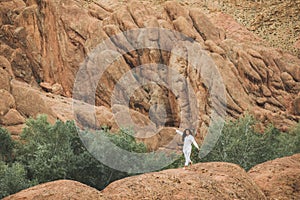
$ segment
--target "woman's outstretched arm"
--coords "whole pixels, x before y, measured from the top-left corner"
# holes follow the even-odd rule
[[[199,151],[200,149],[197,143],[193,137],[193,144]]]
[[[179,130],[176,129],[176,133],[180,134],[182,137],[183,133],[183,132]]]

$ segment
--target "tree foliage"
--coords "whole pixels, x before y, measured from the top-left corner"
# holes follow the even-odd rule
[[[32,186],[36,184],[38,182],[28,180],[26,176],[26,170],[25,170],[23,165],[19,163],[14,163],[10,165],[0,161],[0,198],[2,198],[6,196],[17,192],[21,190]]]
[[[259,133],[255,131],[256,120],[251,116],[247,115],[242,118],[232,121],[227,122],[222,129],[222,133],[218,139],[218,140],[211,152],[205,157],[200,159],[198,156],[198,152],[194,151],[194,159],[198,162],[205,162],[218,161],[234,163],[239,165],[248,171],[252,167],[260,163],[280,157],[291,155],[300,152],[299,146],[300,128],[299,124],[289,133],[282,133],[272,125],[266,128],[265,133]]]
[[[59,121],[52,125],[47,120],[47,116],[41,116],[36,119],[28,119],[20,140],[17,144],[11,138],[9,133],[4,129],[0,127],[0,139],[1,143],[0,150],[0,198],[19,191],[32,185],[59,179],[69,179],[78,181],[96,188],[100,190],[107,186],[112,181],[136,174],[136,169],[134,165],[131,171],[127,173],[112,169],[100,162],[95,158],[95,154],[91,155],[90,153],[99,152],[103,152],[108,147],[99,141],[104,138],[108,139],[117,148],[123,149],[128,152],[143,153],[149,153],[144,163],[144,167],[153,166],[158,166],[166,161],[168,157],[163,153],[160,154],[148,152],[145,144],[137,142],[134,137],[133,131],[129,129],[122,129],[117,133],[112,134],[106,129],[95,131],[86,130],[82,131],[77,128],[74,122],[70,121],[65,122]],[[235,163],[248,170],[255,165],[279,157],[300,153],[300,123],[296,126],[288,133],[283,133],[271,125],[267,128],[263,134],[255,131],[255,126],[256,122],[252,116],[247,115],[237,120],[226,122],[219,138],[211,137],[205,142],[208,144],[202,144],[202,148],[213,148],[206,156],[200,159],[197,151],[193,147],[192,158],[193,162],[204,162],[219,161]],[[184,163],[184,159],[181,155],[177,160],[163,169],[182,167]],[[121,164],[131,158],[123,156],[114,161]],[[212,133],[220,128],[218,124],[211,128]],[[216,143],[210,142],[216,139]]]
[[[97,135],[104,135],[110,139],[114,143],[118,146],[130,152],[134,151],[138,153],[147,152],[146,146],[142,143],[136,142],[130,130],[122,129],[118,134],[112,134],[105,130],[96,131],[94,132],[77,130],[76,125],[71,121],[64,123],[58,120],[53,126],[48,122],[46,116],[41,116],[36,119],[31,119],[27,120],[26,125],[21,136],[21,142],[18,147],[17,154],[17,158],[18,162],[22,163],[27,171],[27,176],[30,180],[35,179],[40,183],[61,179],[69,179],[78,181],[99,189],[103,189],[108,184],[112,181],[128,176],[129,174],[112,169],[99,162],[97,159],[86,150],[86,144],[83,144],[84,135],[92,137],[90,141],[96,141],[95,139]],[[99,147],[98,143],[93,143],[95,148]],[[80,131],[80,136],[77,132]]]
[[[13,152],[15,144],[15,143],[12,139],[10,134],[9,134],[7,130],[1,127],[0,128],[0,161],[8,162],[12,161],[13,157]]]

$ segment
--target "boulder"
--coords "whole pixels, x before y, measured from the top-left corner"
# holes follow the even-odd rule
[[[51,92],[51,91],[52,87],[51,89],[52,85],[50,83],[44,82],[42,82],[38,85],[42,86],[40,87],[47,92]]]
[[[13,77],[13,73],[12,71],[11,64],[8,59],[4,56],[1,56],[0,54],[0,68],[4,69],[11,77]]]
[[[223,34],[221,32],[211,21],[200,9],[192,8],[194,9],[190,9],[189,14],[191,18],[196,29],[203,39],[204,41],[207,40],[211,40],[218,44],[221,41],[225,38]]]
[[[269,88],[264,85],[261,86],[262,94],[267,97],[271,97],[272,95],[271,91],[268,89]]]
[[[282,73],[281,74],[281,78],[284,84],[285,84],[285,88],[288,90],[293,88],[296,84],[296,83],[293,78],[289,73],[285,72],[284,72]]]
[[[168,16],[171,21],[178,19],[179,17],[183,17],[190,23],[192,23],[191,19],[187,10],[177,2],[168,1],[164,3],[164,8]]]
[[[0,116],[4,116],[10,109],[15,107],[15,100],[13,96],[6,90],[2,89],[0,89],[0,97],[1,95],[0,102]]]
[[[150,137],[149,134],[145,135],[147,132],[152,134],[151,135],[157,134],[156,133],[156,125],[146,116],[140,113],[125,106],[116,104],[112,107],[112,111],[114,116],[115,121],[118,126],[118,128],[124,127],[128,127],[133,128],[133,129],[138,136],[139,134],[139,138],[143,138],[143,134],[146,137]]]
[[[76,199],[97,200],[104,199],[99,191],[93,188],[78,182],[69,180],[57,180],[59,181],[55,181],[38,185],[21,191],[13,195],[7,197],[2,200],[31,200],[29,199],[42,200],[70,199],[74,200]]]
[[[12,136],[12,138],[17,140],[20,139],[20,135],[22,132],[23,128],[25,128],[25,124],[19,124],[17,125],[7,126],[3,126],[4,128],[8,130],[8,131]]]
[[[300,154],[295,154],[295,155],[287,157],[280,158],[260,164],[255,166],[247,172],[248,174],[253,180],[260,188],[268,199],[300,199]]]
[[[8,71],[4,70],[0,65],[0,89],[4,89],[5,90],[10,91],[10,75],[6,72]]]
[[[159,149],[159,148],[163,148],[165,150],[170,150],[181,151],[181,149],[178,144],[182,144],[180,135],[176,133],[176,129],[171,127],[164,127],[157,130],[152,132],[148,131],[139,131],[135,136],[137,140],[142,142],[147,146],[148,150],[153,151],[155,151]]]
[[[111,129],[113,130],[111,131],[117,131],[119,128],[115,121],[114,120],[114,116],[110,109],[106,107],[102,106],[97,107],[92,105],[76,101],[72,109],[72,104],[67,105],[72,110],[68,111],[71,113],[69,115],[70,119],[75,119],[78,125],[81,127],[100,129],[104,127]]]
[[[150,9],[152,8],[146,6],[140,1],[132,0],[134,1],[130,1],[130,2],[128,5],[128,10],[130,13],[133,19],[138,26],[142,28],[143,27],[147,24],[146,23],[149,19],[153,12],[154,11]]]
[[[173,22],[176,32],[177,31],[181,33],[185,36],[189,38],[188,39],[192,40],[196,40],[197,39],[203,42],[203,39],[200,37],[198,35],[195,30],[194,30],[192,25],[188,23],[188,22],[185,17],[180,16],[175,20]]]
[[[294,112],[296,115],[300,115],[300,96],[296,98],[295,98],[293,102],[293,108]]]
[[[17,125],[25,123],[25,119],[18,111],[14,109],[10,109],[3,117],[1,115],[0,118],[0,123],[6,126],[10,126]]]
[[[63,93],[63,89],[61,85],[62,84],[56,83],[52,85],[51,89],[53,94],[62,95]]]
[[[109,199],[229,199],[262,199],[260,200],[267,199],[263,193],[255,184],[243,169],[236,165],[227,163],[216,163],[206,163],[196,164],[186,170],[182,169],[172,169],[130,177],[116,181],[107,186],[102,192],[101,190],[102,195]]]
[[[45,114],[48,116],[48,120],[53,123],[55,122],[56,118],[56,117],[51,108],[47,107],[47,106],[41,96],[39,91],[31,87],[25,83],[14,80],[11,82],[12,90],[12,94],[14,97],[16,101],[16,106],[17,110],[25,116],[28,117],[34,117],[34,118],[38,116],[38,114]]]
[[[44,91],[45,90],[46,92],[50,92],[54,94],[61,95],[63,94],[63,90],[62,86],[58,83],[53,84],[53,85],[49,83],[45,82],[41,82],[43,83],[40,83],[40,85]]]

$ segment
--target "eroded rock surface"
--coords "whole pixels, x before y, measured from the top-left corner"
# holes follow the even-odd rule
[[[261,189],[264,193],[268,199],[299,199],[300,197],[300,154],[295,154],[295,155],[287,157],[277,159],[260,164],[255,166],[249,170],[248,174]]]
[[[28,200],[33,199],[40,200],[44,200],[67,199],[82,199],[93,200],[104,199],[99,191],[95,189],[81,183],[75,181],[65,180],[57,180],[59,181],[55,181],[43,184],[38,185],[22,191],[13,195],[9,196],[3,199],[10,200]]]
[[[269,199],[299,199],[299,181],[300,179],[299,174],[300,154],[296,154],[292,156],[280,158],[260,164],[255,166],[246,173],[243,169],[236,165],[222,162],[200,163],[193,165],[186,169],[171,169],[134,176],[115,181],[107,186],[105,189],[100,192],[83,184],[74,181],[64,180],[55,181],[35,186],[5,198],[5,200],[16,199],[43,199],[47,200],[58,199],[154,199],[184,199],[188,198],[193,199],[258,199],[262,200]]]
[[[258,187],[253,182],[243,169],[235,165],[227,163],[204,163],[200,164],[197,164],[186,170],[180,169],[172,169],[154,173],[143,174],[143,175],[126,178],[112,183],[102,191],[103,196],[113,199],[145,199],[149,198],[166,199],[186,199],[184,198],[197,199],[266,199],[264,195]]]
[[[83,184],[77,182],[64,180],[56,181],[43,184],[27,189],[6,198],[3,200],[18,199],[41,199],[45,200],[60,199],[150,199],[184,199],[188,198],[193,199],[251,199],[265,200],[266,198],[261,190],[255,184],[243,169],[232,163],[207,163],[197,164],[185,170],[181,169],[172,169],[130,177],[113,182],[100,192]]]
[[[16,109],[9,114],[19,112],[18,122],[14,121],[10,124],[17,124],[25,118],[42,113],[48,114],[52,120],[66,118],[56,109],[52,110],[33,93],[16,85],[12,79],[25,82],[42,93],[48,92],[66,97],[73,97],[75,80],[80,82],[79,90],[86,90],[83,96],[78,95],[79,99],[89,104],[106,107],[110,113],[112,106],[112,96],[118,96],[116,103],[126,106],[142,115],[139,119],[143,121],[150,120],[158,130],[161,126],[176,127],[184,127],[193,126],[204,133],[209,125],[212,111],[214,108],[220,116],[226,114],[230,118],[236,118],[245,112],[249,112],[262,119],[262,126],[270,122],[282,130],[286,130],[299,121],[300,59],[280,50],[266,46],[262,40],[239,24],[231,17],[223,13],[215,12],[206,15],[200,8],[181,5],[175,2],[167,2],[161,5],[161,9],[152,9],[151,2],[132,1],[125,3],[114,1],[85,1],[65,0],[53,1],[49,0],[31,1],[12,0],[0,2],[0,42],[0,88],[11,94],[15,100],[15,106],[1,106],[3,116],[11,109]],[[215,85],[225,85],[224,93],[225,101],[211,93]],[[178,31],[184,35],[179,36],[170,32],[163,34],[162,30],[150,29],[138,32],[125,32],[138,28],[164,28],[165,30]],[[101,119],[101,124],[108,123],[108,127],[115,127],[111,114],[103,114],[108,119]],[[216,64],[216,70],[222,79],[214,80],[214,72],[207,69]],[[82,77],[76,78],[79,70],[92,69]],[[81,118],[92,126],[98,126],[96,120]],[[189,48],[196,44],[201,47],[201,51],[190,51]],[[105,41],[106,47],[101,49],[98,45]],[[95,50],[104,57],[95,57]],[[158,80],[162,84],[151,84]],[[98,67],[102,65],[106,66],[104,70]],[[130,85],[140,86],[134,89]],[[190,96],[194,92],[195,100]],[[35,99],[38,103],[30,104]],[[75,119],[69,115],[68,119]]]

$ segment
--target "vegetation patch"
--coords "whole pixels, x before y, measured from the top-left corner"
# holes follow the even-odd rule
[[[47,116],[41,116],[36,119],[28,119],[19,142],[13,141],[9,133],[4,129],[0,127],[0,136],[1,140],[0,153],[0,198],[17,192],[23,189],[42,183],[62,179],[66,179],[75,180],[101,190],[113,181],[130,176],[135,175],[133,167],[132,173],[122,172],[112,169],[98,161],[87,151],[78,134],[78,129],[73,121],[62,122],[58,121],[53,125],[47,122]],[[291,155],[300,152],[300,123],[289,131],[289,133],[282,133],[271,124],[263,134],[256,132],[254,127],[257,121],[251,116],[247,115],[235,121],[230,121],[226,123],[219,138],[212,149],[205,157],[200,158],[196,149],[193,149],[192,158],[193,162],[207,162],[218,161],[235,163],[247,170],[260,163],[280,157]],[[82,132],[83,138],[93,135],[102,135],[109,138],[115,145],[130,152],[143,153],[149,152],[144,144],[136,141],[131,130],[126,129],[122,129],[117,133],[111,135],[105,127],[103,130],[91,132],[87,130]],[[158,156],[153,154],[145,163],[145,165],[163,162],[167,155],[162,153]],[[184,163],[183,156],[164,169],[182,167]],[[95,149],[100,147],[96,140],[93,144]],[[210,131],[215,131],[213,127]]]

